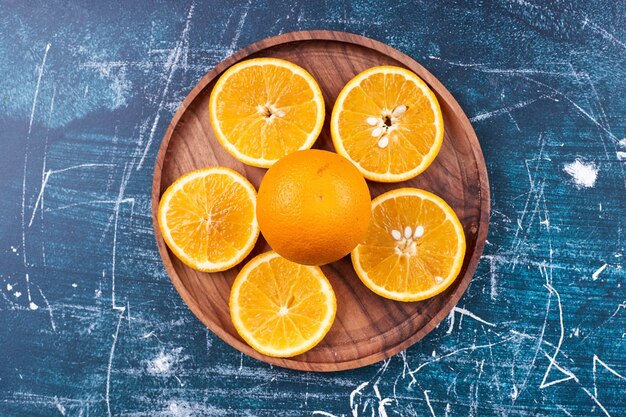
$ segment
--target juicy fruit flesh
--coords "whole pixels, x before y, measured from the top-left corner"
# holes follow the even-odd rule
[[[348,254],[366,235],[371,213],[371,204],[369,190],[363,177],[353,165],[344,158],[334,153],[318,150],[307,150],[292,154],[280,160],[267,172],[259,189],[257,216],[262,233],[272,248],[287,259],[303,264],[318,265],[335,261]]]
[[[231,299],[231,312],[237,329],[246,342],[262,353],[283,357],[296,355],[311,348],[320,341],[329,329],[335,314],[335,297],[330,285],[319,268],[296,264],[285,259],[270,251],[254,259],[242,271],[234,284]]]
[[[333,139],[339,152],[348,155],[369,179],[385,181],[390,180],[403,180],[417,175],[428,166],[438,151],[443,137],[443,127],[440,110],[435,96],[417,76],[409,71],[393,67],[380,67],[368,70],[358,76],[345,87],[345,91],[341,93],[333,115]]]
[[[281,157],[297,150],[310,148],[320,131],[324,116],[324,105],[319,88],[308,74],[302,69],[284,61],[272,59],[258,59],[243,62],[244,66],[233,73],[229,72],[224,74],[225,80],[220,79],[212,97],[212,122],[219,132],[217,137],[224,136],[228,150],[246,158],[243,162],[259,166],[268,166]],[[299,71],[294,73],[294,67]]]
[[[422,299],[443,291],[456,277],[461,267],[465,250],[464,234],[460,223],[450,208],[448,212],[440,207],[443,201],[423,192],[419,194],[399,195],[374,204],[372,218],[367,239],[353,251],[353,262],[356,257],[355,267],[369,287],[373,286],[381,295],[397,299]],[[396,190],[389,193],[401,194],[403,190]]]
[[[213,172],[209,175],[199,175],[192,180],[174,183],[162,198],[160,221],[167,243],[182,260],[200,269],[214,269],[210,266],[228,264],[243,256],[242,252],[251,247],[251,241],[258,233],[258,226],[255,219],[255,198],[252,187],[233,178],[234,173],[228,170],[221,173]]]

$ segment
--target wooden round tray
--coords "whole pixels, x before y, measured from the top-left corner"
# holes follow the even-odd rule
[[[430,73],[411,58],[384,44],[361,36],[334,31],[304,31],[277,36],[252,44],[224,60],[199,81],[178,109],[165,134],[157,156],[152,189],[153,222],[158,248],[164,264],[175,287],[195,315],[218,336],[236,349],[262,361],[288,368],[316,371],[336,371],[360,367],[380,361],[407,348],[425,336],[443,320],[464,293],[474,273],[483,249],[488,230],[490,199],[487,172],[480,146],[469,120],[448,90]],[[224,71],[235,63],[253,57],[274,57],[289,60],[307,69],[318,82],[324,95],[327,118],[321,134],[314,147],[334,151],[328,126],[333,104],[342,87],[356,74],[372,66],[391,65],[406,67],[419,75],[434,91],[441,105],[445,126],[444,142],[439,154],[431,166],[416,179],[396,184],[369,183],[372,198],[391,189],[408,186],[426,189],[439,195],[451,205],[463,224],[467,241],[467,250],[462,270],[456,281],[442,294],[422,302],[404,303],[387,300],[373,293],[362,284],[353,270],[349,256],[322,268],[334,288],[337,299],[337,314],[333,326],[323,341],[309,352],[287,359],[267,357],[253,350],[238,335],[231,321],[228,304],[231,285],[243,265],[251,258],[270,249],[262,236],[247,259],[236,267],[221,273],[202,273],[187,267],[169,251],[158,228],[157,209],[161,195],[176,178],[196,168],[219,165],[231,168],[246,176],[257,189],[266,170],[245,165],[235,159],[220,146],[211,127],[208,111],[209,97],[215,82]]]

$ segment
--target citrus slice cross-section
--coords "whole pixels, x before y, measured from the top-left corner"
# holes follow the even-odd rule
[[[366,70],[350,80],[340,93],[334,106],[331,118],[331,133],[334,145],[338,153],[351,160],[367,179],[383,182],[399,182],[415,177],[426,169],[438,154],[443,140],[444,124],[439,104],[435,95],[421,78],[407,69],[390,66],[379,66]]]
[[[429,192],[413,188],[402,188],[393,190],[379,196],[372,201],[372,217],[367,237],[364,242],[356,247],[352,253],[353,266],[362,282],[371,290],[384,297],[400,301],[419,301],[433,296],[443,291],[455,280],[461,269],[464,258],[466,245],[463,227],[451,207],[439,197]]]
[[[325,104],[320,88],[314,79],[307,71],[295,64],[284,60],[272,58],[257,58],[243,61],[232,66],[217,81],[211,93],[209,104],[210,119],[217,138],[224,148],[238,160],[249,165],[267,168],[283,156],[298,150],[310,149],[321,131],[325,115]]]
[[[271,250],[256,257],[243,267],[233,284],[230,299],[230,310],[233,323],[240,336],[254,349],[263,354],[274,357],[292,357],[311,349],[320,342],[332,326],[336,312],[336,299],[331,285],[319,267],[301,265],[287,260]]]
[[[230,169],[222,167],[210,167],[190,172],[176,180],[162,195],[158,210],[158,221],[161,232],[165,241],[174,254],[183,262],[193,268],[207,272],[223,271],[234,266],[243,260],[252,249],[259,235],[259,229],[255,214],[256,206],[256,192],[253,186],[240,174]]]

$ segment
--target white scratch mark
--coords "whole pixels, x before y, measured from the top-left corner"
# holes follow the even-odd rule
[[[380,382],[380,376],[379,378],[375,384],[373,385],[373,389],[378,400],[379,400],[378,409],[378,413],[379,417],[387,417],[387,413],[385,407],[388,403],[389,404],[393,402],[393,400],[389,398],[385,398],[383,399],[379,391],[378,384],[379,380]],[[387,366],[383,366],[382,373],[386,367]],[[373,410],[372,408],[372,412],[373,414]]]
[[[61,206],[54,208],[48,208],[44,211],[48,212],[59,211],[64,210],[75,207],[89,205],[107,204],[111,204],[118,205],[124,203],[131,203],[131,212],[134,208],[135,198],[131,197],[126,197],[126,198],[111,200],[93,200],[81,202],[73,203]]]
[[[131,328],[131,314],[130,303],[128,299],[126,305],[127,318],[129,329]]]
[[[403,380],[406,376],[408,371],[409,373],[410,371],[410,367],[408,361],[407,355],[406,354],[406,350],[403,350],[400,354],[401,357],[403,361],[403,368],[401,376]],[[417,382],[417,380],[411,375],[410,375],[412,379],[413,384]],[[395,390],[395,383],[394,385],[394,392]],[[435,353],[435,351],[432,352]]]
[[[617,159],[621,161],[626,161],[626,152],[621,151],[617,151],[616,154]]]
[[[116,268],[117,242],[118,222],[121,203],[126,200],[123,197],[126,185],[133,168],[129,168],[126,164],[123,175],[117,199],[115,200],[114,211],[114,223],[112,249],[111,279],[111,292],[112,308],[115,310],[121,310],[125,307],[116,306],[116,274],[115,276]],[[134,199],[131,199],[132,203],[131,208],[131,213],[134,205]]]
[[[518,247],[527,240],[528,232],[528,228],[522,239],[518,239],[519,234],[524,228],[523,223],[529,210],[529,205],[532,197],[535,196],[536,209],[540,198],[543,194],[544,183],[539,187],[536,183],[535,179],[538,173],[541,163],[544,159],[543,156],[543,152],[545,145],[545,140],[543,136],[543,132],[541,132],[537,140],[539,147],[539,153],[534,159],[526,159],[524,162],[528,177],[530,186],[521,216],[517,221],[517,228],[513,240],[513,250],[514,254],[513,269],[514,271],[521,252]],[[535,160],[534,176],[528,163]],[[528,224],[531,225],[533,221],[536,211],[535,209]]]
[[[470,392],[470,407],[469,414],[471,417],[475,416],[478,409],[478,402],[479,404],[478,396],[480,384],[480,380],[483,373],[484,364],[485,360],[483,359],[480,364],[479,373],[474,383],[470,385],[470,390],[473,386],[474,390],[473,397]],[[478,362],[475,363],[478,365]]]
[[[39,193],[36,200],[28,226],[29,227],[31,227],[38,207],[43,200],[42,199],[45,187],[46,187],[50,175],[50,171],[49,171],[44,174],[44,175]]]
[[[373,384],[373,389],[376,396],[380,401],[382,399],[381,395],[379,391],[378,384],[379,380],[378,379],[374,385]]]
[[[518,221],[518,227],[514,239],[513,246],[514,244],[513,252],[515,253],[513,257],[513,271],[515,268],[518,263],[519,259],[525,252],[522,247],[526,242],[530,233],[531,227],[538,212],[541,219],[540,203],[545,200],[544,194],[545,180],[535,189],[532,184],[528,196],[527,203],[526,203],[521,217]],[[530,211],[530,217],[525,230],[523,226],[523,221],[528,213]],[[531,196],[534,197],[534,206],[531,210],[528,206],[531,199]],[[524,233],[520,239],[516,239],[521,229],[524,229]],[[530,178],[530,172],[528,166],[527,168]],[[539,161],[536,165],[538,170]],[[542,212],[547,213],[545,209]],[[545,227],[549,230],[549,226]]]
[[[557,404],[557,408],[559,408],[559,410],[563,411],[567,416],[572,417],[574,416],[567,410],[562,406]]]
[[[243,369],[243,353],[240,353],[240,362],[238,370],[238,371],[240,374]]]
[[[59,401],[58,397],[55,396],[54,398],[55,402],[55,405],[57,409],[61,414],[62,416],[66,416],[66,410],[62,403]]]
[[[453,311],[469,317],[479,322],[487,325],[493,327],[497,327],[496,325],[481,318],[472,313],[466,309],[464,308],[455,307],[454,306]]]
[[[22,193],[21,218],[22,234],[22,241],[23,263],[26,270],[25,276],[27,293],[29,302],[31,302],[31,310],[33,305],[30,290],[30,280],[28,272],[28,267],[26,245],[26,228],[25,219],[26,197],[26,179],[28,160],[29,142],[33,124],[36,106],[40,90],[40,87],[43,74],[47,57],[51,45],[49,42],[46,46],[40,67],[36,84],[30,118],[28,131],[25,143],[25,150],[23,176]]]
[[[56,327],[51,306],[48,301],[44,294],[39,286],[37,286],[38,290],[44,301],[48,310],[51,324],[51,326],[54,332],[56,332]]]
[[[367,381],[361,384],[355,389],[350,393],[349,399],[350,407],[352,411],[353,416],[358,416],[358,404],[355,404],[355,398],[356,396],[361,394],[363,389],[370,383]]]
[[[161,95],[159,105],[155,114],[149,137],[141,157],[135,169],[139,171],[141,168],[154,139],[154,136],[160,120],[161,112],[165,105],[166,100],[168,97],[169,88],[174,74],[178,68],[180,59],[183,53],[183,46],[188,38],[189,30],[191,26],[191,20],[195,6],[193,2],[189,8],[186,21],[180,39],[170,53],[165,64],[165,69],[169,72],[163,89]]]
[[[583,387],[580,388],[593,400],[604,413],[606,417],[612,417],[603,405],[597,398],[596,396],[592,394],[589,390]]]
[[[597,126],[608,134],[613,140],[617,141],[617,139],[610,129],[607,124],[600,122],[575,102],[569,98],[566,94],[544,83],[532,78],[528,77],[527,74],[539,74],[558,75],[576,78],[579,81],[579,74],[573,68],[570,62],[566,62],[560,63],[556,62],[551,64],[567,65],[571,70],[567,72],[544,71],[535,69],[506,69],[488,68],[489,64],[471,63],[463,63],[448,61],[439,57],[433,56],[429,56],[429,58],[442,61],[455,66],[467,68],[476,71],[490,73],[498,73],[508,75],[517,76],[549,90],[554,94],[551,96],[542,96],[556,102],[560,102],[555,96],[561,97],[575,107],[575,109],[591,121]],[[505,108],[499,113],[506,113]]]
[[[64,168],[48,171],[52,174],[55,174],[64,172],[81,168],[100,167],[113,167],[114,165],[115,164],[103,163],[82,163],[84,164],[80,164],[71,166]]]
[[[616,137],[610,129],[603,123],[599,121],[585,110],[578,104],[571,99],[564,93],[548,85],[533,78],[522,76],[522,78],[531,82],[535,84],[543,87],[553,92],[553,94],[561,97],[571,104],[576,110],[588,119],[594,124],[608,134],[612,140],[617,141]],[[552,100],[557,101],[554,97],[551,97]],[[605,150],[606,153],[606,147]]]
[[[600,119],[607,129],[611,130],[610,124],[605,111],[601,103],[600,97],[591,78],[587,72],[579,73],[583,79],[588,83],[591,90],[595,99],[594,103],[599,111],[600,115]],[[607,151],[603,140],[603,145],[606,154]]]
[[[318,410],[312,412],[313,415],[319,415],[327,417],[338,417],[335,415],[327,412],[321,411],[316,411]]]
[[[430,401],[428,394],[431,391],[427,390],[425,390],[423,391],[425,399],[431,413],[432,417],[436,417],[436,415]]]
[[[41,180],[43,185],[46,173],[47,162],[47,158],[49,143],[49,136],[47,133],[44,140],[43,159],[41,169]],[[48,125],[51,124],[55,101],[56,95],[56,86],[53,86],[53,90],[48,114]],[[40,204],[41,209],[40,212],[40,231],[43,236],[44,233],[44,207],[45,207],[43,194],[42,193]],[[45,239],[41,239],[41,253],[43,265],[45,268],[46,264]],[[29,228],[32,224],[32,218],[29,224]]]
[[[605,29],[601,27],[595,23],[589,20],[586,15],[583,21],[583,27],[588,27],[595,32],[601,35],[605,39],[612,43],[614,45],[626,49],[626,43],[625,43],[618,39],[612,34]]]
[[[450,334],[452,333],[454,329],[455,319],[455,312],[453,308],[448,315],[449,326],[447,332],[446,330],[446,334]]]
[[[112,84],[112,88],[115,93],[115,98],[113,104],[113,109],[116,109],[126,104],[126,99],[125,95],[132,89],[132,84],[126,77],[126,66],[121,66],[117,74],[114,78]]]
[[[563,171],[570,175],[574,180],[575,185],[579,188],[585,187],[586,188],[594,187],[597,179],[598,168],[592,163],[586,163],[577,158],[574,162],[565,165]]]
[[[381,400],[380,399],[378,409],[379,417],[388,417],[385,407],[387,405],[392,403],[394,401],[390,398],[385,398]]]
[[[177,375],[173,375],[173,376],[178,382],[181,388],[185,386],[185,385],[182,381]]]
[[[605,262],[601,267],[596,270],[592,275],[592,278],[594,281],[598,279],[600,274],[606,269],[608,265]]]
[[[115,333],[113,337],[113,341],[111,346],[109,358],[106,375],[105,401],[107,408],[107,413],[108,417],[112,417],[111,409],[110,404],[110,380],[113,360],[116,344],[118,339],[120,326],[125,312],[125,307],[122,307],[119,317]]]
[[[116,305],[115,271],[116,265],[117,236],[118,227],[119,209],[119,205],[115,205],[114,229],[113,234],[112,253],[112,257],[111,274],[112,278],[111,291],[112,309],[117,310],[123,311],[125,307]]]
[[[95,289],[94,294],[95,298],[99,298],[102,296],[101,285],[102,281],[100,281],[100,288]],[[104,280],[105,276],[105,272],[103,269],[102,273],[102,277]]]
[[[622,380],[626,381],[626,377],[617,372],[603,361],[594,353],[593,360],[593,370],[594,390],[594,394],[597,398],[598,393],[596,381],[597,373],[597,365],[598,363],[602,366],[608,371],[615,376]]]
[[[470,118],[470,122],[475,122],[484,120],[501,115],[506,113],[510,113],[510,111],[526,107],[542,99],[547,97],[542,95],[539,98],[520,102],[510,106],[503,108],[487,112],[481,113]]]
[[[242,13],[235,32],[233,39],[229,48],[231,54],[236,51],[238,41],[241,35],[244,24],[250,9],[251,4],[251,0],[249,0],[243,7]]]
[[[421,364],[416,368],[408,373],[413,376],[426,366],[444,359],[458,354],[463,352],[472,351],[488,348],[498,345],[503,344],[515,338],[515,336],[511,336],[496,342],[481,345],[477,345],[473,344],[467,347],[457,349],[449,353],[431,360],[425,362]],[[412,386],[411,382],[408,387]]]
[[[37,101],[40,89],[40,85],[43,74],[46,61],[47,57],[51,45],[49,42],[46,46],[44,54],[41,65],[40,64],[36,87],[33,102],[31,109],[31,113],[30,117],[28,133],[27,136],[30,137],[36,106]]]
[[[573,69],[570,63],[562,62],[555,62],[551,64],[566,65],[570,67],[570,71],[549,71],[532,68],[494,68],[489,66],[489,63],[466,63],[447,60],[437,56],[429,55],[428,58],[434,60],[440,61],[453,66],[472,69],[479,72],[509,75],[532,74],[553,75],[577,78],[578,74]]]
[[[539,388],[542,389],[573,379],[577,382],[579,382],[577,377],[569,370],[561,366],[555,361],[554,362],[554,357],[552,357],[543,351],[544,355],[550,362]],[[548,373],[551,369],[552,365],[553,366],[565,375],[565,376],[560,379],[553,380],[547,383],[545,383]],[[557,351],[555,354],[559,353]]]
[[[494,257],[490,257],[490,296],[491,300],[496,300],[498,294],[496,269],[496,262]]]
[[[546,282],[545,287],[549,290],[550,294],[556,295],[559,314],[560,333],[559,340],[554,353],[551,357],[549,355],[545,354],[550,363],[546,370],[540,386],[540,390],[550,386],[573,379],[578,381],[575,375],[570,371],[562,367],[556,362],[556,358],[559,353],[564,337],[564,329],[562,305],[560,295],[552,285]],[[552,369],[553,366],[567,376],[560,379],[555,380],[545,383]]]
[[[545,330],[547,326],[547,322],[551,304],[552,294],[553,293],[549,292],[544,316],[544,320],[540,331],[538,337],[530,336],[532,338],[535,338],[538,342],[534,352],[532,360],[519,390],[519,394],[523,392],[527,384],[529,378],[534,368],[537,357],[543,343],[548,343],[544,341]],[[550,276],[546,272],[545,277],[543,271],[546,266],[539,266],[539,270],[541,274],[545,279],[547,285],[550,281]],[[520,394],[513,399],[513,400],[508,409],[508,413],[511,410]],[[528,338],[529,336],[518,332],[514,330],[510,330],[512,334],[520,335]]]
[[[90,163],[85,163],[64,168],[56,170],[50,170],[46,171],[42,178],[42,182],[38,196],[34,205],[30,220],[28,226],[31,227],[34,220],[37,209],[41,205],[43,211],[43,195],[49,179],[52,174],[56,174],[61,173],[72,170],[81,168],[100,167],[110,167],[114,165],[110,164]]]
[[[540,340],[540,336],[534,336],[512,329],[511,328],[510,333],[520,337],[521,338],[535,340]],[[541,342],[542,346],[544,344],[553,348],[556,349],[556,345],[553,344],[547,341],[542,339]],[[570,362],[574,362],[572,358],[566,353],[561,350],[559,353],[569,360]],[[545,349],[544,351],[541,347],[539,350],[541,350],[545,355]]]

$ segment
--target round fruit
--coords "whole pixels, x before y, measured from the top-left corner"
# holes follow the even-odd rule
[[[222,167],[210,167],[190,172],[181,177],[168,187],[161,197],[158,209],[158,223],[165,242],[178,258],[190,267],[207,272],[223,271],[234,266],[243,260],[253,248],[259,233],[259,227],[255,216],[256,192],[253,186],[240,174],[230,169]]]
[[[320,88],[314,79],[307,71],[295,64],[284,60],[272,58],[257,58],[243,61],[232,66],[218,79],[210,95],[209,108],[211,123],[217,138],[225,149],[241,162],[258,167],[269,167],[281,157],[298,150],[309,149],[313,144],[321,131],[325,116],[325,104]]]
[[[332,287],[319,267],[301,265],[288,261],[271,250],[254,258],[244,266],[233,283],[230,299],[230,310],[233,323],[238,333],[249,345],[262,354],[275,357],[291,357],[302,353],[312,348],[320,342],[332,326],[336,312],[336,300]]]
[[[404,68],[389,66],[380,66],[371,68],[359,74],[347,83],[338,96],[333,109],[330,126],[333,142],[337,152],[352,161],[367,179],[383,182],[395,182],[407,180],[416,176],[425,170],[431,163],[439,152],[443,139],[444,127],[442,115],[437,98],[422,79],[412,72]]]
[[[445,290],[456,278],[462,267],[466,246],[465,237],[462,225],[450,206],[438,196],[423,190],[412,188],[403,188],[393,190],[379,196],[372,201],[372,218],[367,237],[352,253],[352,262],[357,274],[365,285],[376,293],[384,297],[400,301],[417,301],[431,297]]]
[[[334,153],[320,150],[308,150],[293,153],[281,159],[268,170],[259,188],[257,211],[257,217],[261,231],[271,247],[282,256],[294,262],[309,265],[319,265],[336,261],[349,253],[366,235],[371,213],[371,200],[368,187],[363,177],[350,161]]]

